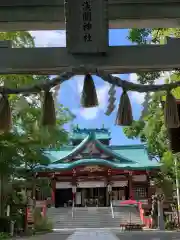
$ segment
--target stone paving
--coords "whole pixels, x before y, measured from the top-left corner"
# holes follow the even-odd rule
[[[169,232],[161,231],[163,232],[158,231],[154,231],[134,232],[123,232],[107,230],[92,230],[88,229],[86,230],[79,230],[68,232],[70,231],[61,231],[43,235],[39,236],[32,237],[29,239],[34,240],[52,240],[50,239],[57,240],[129,240],[133,238],[133,240],[180,240],[180,232]],[[26,239],[22,239],[20,240],[24,240]]]

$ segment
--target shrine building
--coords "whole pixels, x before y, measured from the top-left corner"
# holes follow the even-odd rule
[[[86,206],[109,206],[111,203],[115,206],[119,205],[121,201],[132,199],[144,202],[151,198],[152,193],[150,184],[151,178],[160,168],[160,164],[156,161],[150,159],[146,148],[143,144],[133,145],[110,145],[111,135],[110,131],[104,128],[98,129],[81,129],[77,127],[72,130],[69,145],[63,147],[59,150],[53,151],[47,151],[47,155],[51,160],[52,163],[46,166],[37,169],[37,173],[38,177],[47,177],[51,178],[52,190],[52,200],[55,206],[55,207],[72,206],[72,205],[81,207]]]

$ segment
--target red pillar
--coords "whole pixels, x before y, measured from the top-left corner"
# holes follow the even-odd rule
[[[56,185],[56,181],[54,177],[51,179],[51,199],[53,206],[55,203],[55,195]]]
[[[76,179],[76,169],[73,169],[72,172],[72,196],[73,206],[75,204],[76,194],[76,184],[77,186]]]
[[[112,171],[109,167],[107,174],[106,179],[107,177],[107,182],[108,184],[111,183],[112,175]]]
[[[107,174],[107,186],[110,185],[111,185],[111,192],[108,192],[108,197],[107,197],[106,201],[107,199],[106,203],[106,206],[109,206],[112,200],[112,182],[111,184],[112,176],[112,170],[113,169],[109,168]],[[108,188],[107,190],[108,191]]]
[[[132,172],[129,172],[128,180],[129,182],[129,199],[133,200],[134,199],[134,195],[132,183]]]

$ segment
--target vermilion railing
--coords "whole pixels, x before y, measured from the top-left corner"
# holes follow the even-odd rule
[[[26,222],[26,225],[31,224],[35,223],[34,222],[34,218],[33,214],[34,210],[32,206],[28,206],[30,207],[26,207],[26,220],[25,218]],[[41,213],[43,217],[45,217],[47,212],[47,205],[46,201],[36,201],[36,207],[41,209]]]
[[[144,216],[144,209],[142,208],[142,204],[140,201],[138,205],[139,206],[139,210],[140,216],[142,222],[146,227],[151,228],[152,226],[152,218],[147,216]]]

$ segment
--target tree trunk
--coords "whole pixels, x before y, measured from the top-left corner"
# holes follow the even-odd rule
[[[151,212],[152,222],[152,227],[155,228],[157,227],[157,219],[158,221],[157,216],[157,202],[155,196],[152,200],[152,208]]]
[[[0,216],[5,216],[5,187],[4,189],[5,185],[4,177],[1,173],[0,178]]]
[[[0,175],[0,216],[2,216],[2,201],[3,203],[2,194],[2,190],[3,186],[2,181],[2,175]]]
[[[33,209],[35,209],[36,201],[36,179],[33,175],[32,183],[33,183],[32,189],[32,193],[33,205]]]
[[[157,206],[158,204],[158,229],[161,230],[165,230],[164,218],[163,207],[163,201],[158,199]]]

